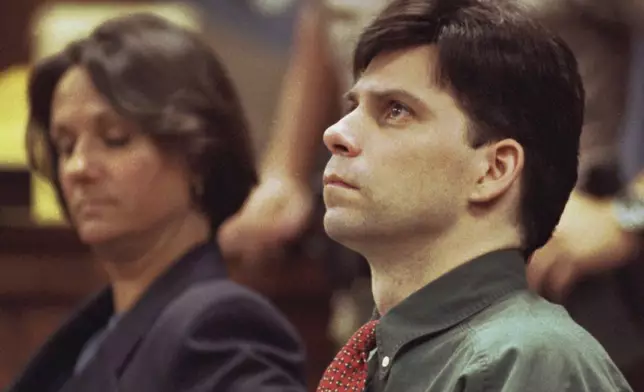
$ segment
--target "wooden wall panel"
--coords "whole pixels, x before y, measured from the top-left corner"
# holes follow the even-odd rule
[[[70,1],[54,0],[0,0],[0,70],[3,70],[12,65],[27,63],[30,57],[31,18],[35,10],[39,7],[45,4],[60,3]],[[144,2],[147,0],[110,0],[111,2],[128,3],[137,3]],[[106,1],[100,0],[75,0],[76,3],[103,3]]]

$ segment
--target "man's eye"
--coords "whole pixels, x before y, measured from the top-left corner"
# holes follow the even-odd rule
[[[397,120],[405,118],[411,115],[411,110],[405,105],[397,101],[392,101],[388,103],[386,114],[386,118],[389,120]]]

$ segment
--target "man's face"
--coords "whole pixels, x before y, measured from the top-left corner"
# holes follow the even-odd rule
[[[439,89],[434,82],[438,51],[430,45],[378,55],[347,95],[348,114],[324,132],[324,143],[333,154],[325,169],[324,201],[327,209],[324,219],[325,228],[330,237],[359,252],[364,245],[393,240],[405,241],[413,238],[436,238],[453,226],[467,210],[469,194],[477,180],[475,150],[466,142],[468,120],[449,92]]]

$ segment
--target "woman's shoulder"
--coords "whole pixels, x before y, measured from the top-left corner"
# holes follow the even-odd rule
[[[170,302],[163,310],[141,343],[137,355],[145,365],[145,374],[154,374],[155,378],[150,381],[155,387],[144,390],[185,390],[178,385],[206,383],[216,389],[232,379],[252,383],[248,390],[260,390],[252,384],[262,380],[264,374],[279,374],[286,390],[304,390],[299,387],[303,372],[304,354],[303,344],[295,329],[267,299],[252,290],[226,279],[205,281],[191,286]]]
[[[227,334],[236,333],[249,326],[254,328],[258,325],[270,329],[291,335],[297,334],[285,317],[268,298],[250,289],[228,279],[217,279],[198,283],[191,286],[180,295],[168,304],[155,323],[151,333],[157,332],[165,336],[190,335],[204,328],[217,327],[211,332],[218,335],[222,333]]]

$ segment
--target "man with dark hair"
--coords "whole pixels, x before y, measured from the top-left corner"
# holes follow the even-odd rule
[[[347,114],[324,133],[324,142],[332,154],[324,173],[325,228],[330,237],[364,256],[369,263],[377,315],[354,335],[325,372],[317,391],[545,391],[630,391],[630,387],[601,346],[562,309],[528,290],[525,274],[526,259],[550,238],[577,179],[578,151],[584,112],[584,92],[573,54],[563,41],[507,4],[481,0],[394,0],[363,33],[354,54],[355,84],[347,95]]]

